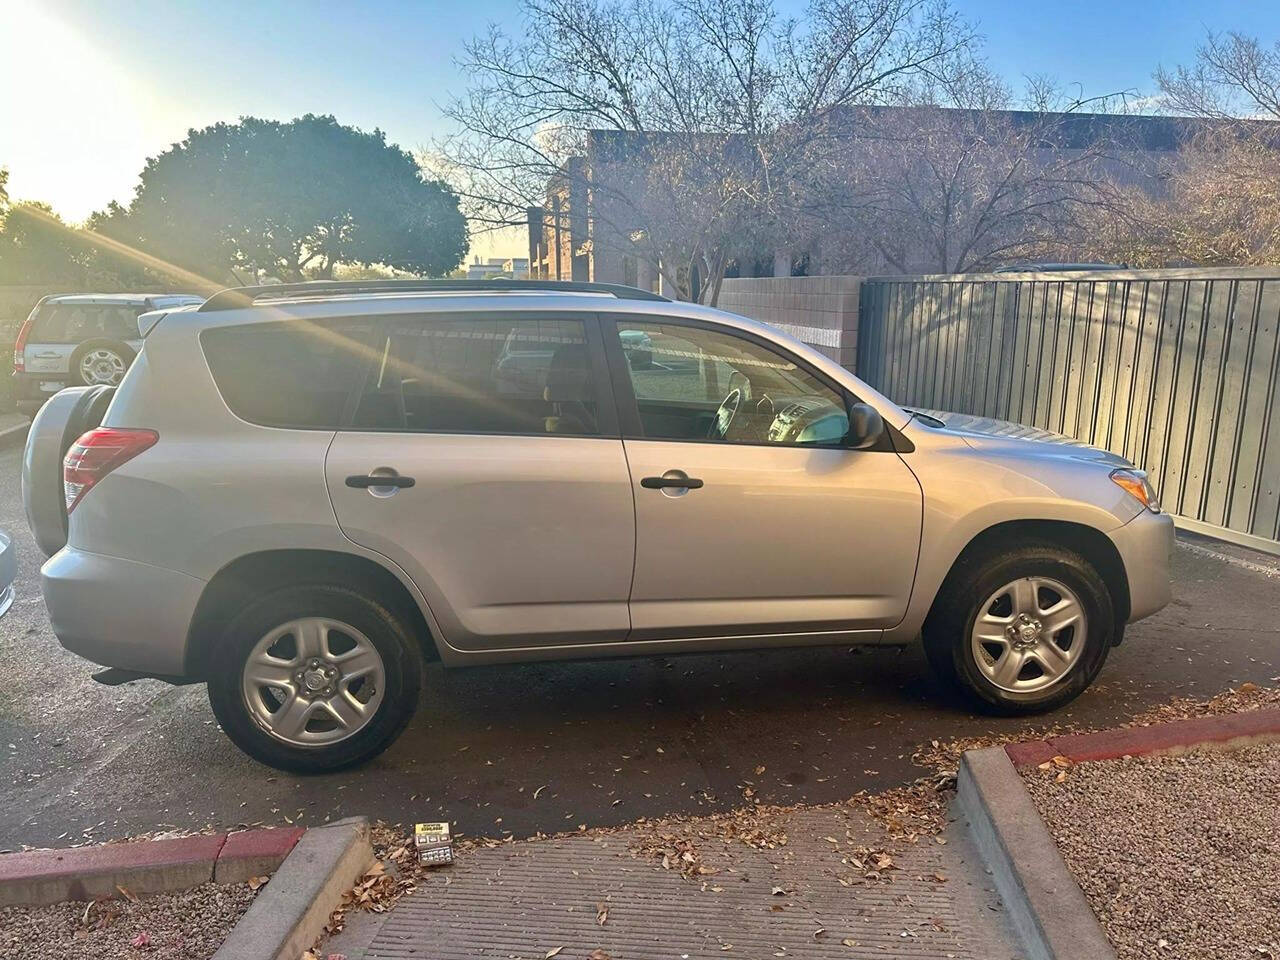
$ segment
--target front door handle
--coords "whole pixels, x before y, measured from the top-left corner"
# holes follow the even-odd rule
[[[696,489],[702,488],[704,484],[702,479],[687,477],[654,476],[641,478],[641,487],[648,489],[664,489],[673,488]]]
[[[415,479],[412,477],[396,475],[352,475],[345,478],[345,485],[354,488],[386,487],[409,488],[415,486]]]

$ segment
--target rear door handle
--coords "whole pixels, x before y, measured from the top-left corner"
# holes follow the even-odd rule
[[[384,487],[409,488],[415,486],[415,479],[412,477],[396,475],[352,475],[345,478],[345,485],[349,487],[366,489],[372,487]]]
[[[648,489],[658,489],[677,488],[698,489],[703,487],[704,483],[702,479],[687,477],[677,477],[656,476],[641,478],[641,487]]]

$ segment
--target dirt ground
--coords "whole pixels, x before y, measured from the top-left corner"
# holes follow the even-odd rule
[[[1028,789],[1121,960],[1158,957],[1167,960],[1202,960],[1206,958],[1280,958],[1280,743],[1233,750],[1199,750],[1176,756],[1158,756],[1083,763],[1066,769],[1032,770],[1027,776]]]
[[[256,893],[248,884],[207,884],[180,893],[92,902],[66,902],[43,907],[11,907],[0,909],[0,956],[8,960],[148,960],[210,957],[251,903]]]

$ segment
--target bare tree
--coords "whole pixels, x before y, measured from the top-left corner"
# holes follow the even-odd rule
[[[798,231],[804,196],[813,196],[812,177],[834,164],[833,154],[844,148],[840,122],[851,105],[899,100],[913,79],[941,70],[951,56],[973,44],[973,32],[940,0],[813,0],[799,18],[782,18],[769,0],[524,0],[522,32],[513,38],[495,26],[469,44],[461,67],[471,86],[445,110],[460,132],[437,145],[431,157],[459,188],[473,225],[494,228],[523,223],[529,206],[541,206],[554,179],[591,197],[591,245],[645,260],[682,297],[714,302],[728,261],[762,242]]]
[[[1280,120],[1280,39],[1268,49],[1255,38],[1236,32],[1221,34],[1209,33],[1205,41],[1198,49],[1195,63],[1190,66],[1178,66],[1172,69],[1159,68],[1154,75],[1165,105],[1180,114],[1231,121],[1246,118]]]
[[[1268,48],[1253,37],[1233,32],[1208,35],[1192,65],[1158,70],[1155,75],[1163,108],[1201,121],[1188,126],[1186,141],[1159,173],[1160,187],[1156,192],[1128,189],[1117,215],[1100,224],[1097,239],[1102,252],[1145,266],[1180,264],[1259,264],[1280,262],[1280,110],[1280,40]]]
[[[1028,83],[1028,109],[1017,111],[1011,91],[980,62],[969,60],[911,90],[911,101],[889,110],[866,109],[857,124],[858,140],[846,168],[836,175],[820,205],[839,213],[846,238],[845,267],[858,273],[881,263],[898,272],[962,272],[989,268],[1009,260],[1067,255],[1079,249],[1090,209],[1104,204],[1111,193],[1106,172],[1110,142],[1095,125],[1080,124],[1082,110],[1112,109],[1114,98],[1068,100],[1051,81],[1035,77]]]

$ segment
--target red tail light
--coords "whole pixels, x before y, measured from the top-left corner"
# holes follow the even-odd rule
[[[40,308],[38,303],[21,326],[17,335],[14,346],[13,368],[15,373],[25,372],[25,347],[36,316]]]
[[[68,515],[92,487],[112,471],[155,444],[159,434],[152,430],[99,427],[84,434],[72,445],[64,460],[64,489]]]

